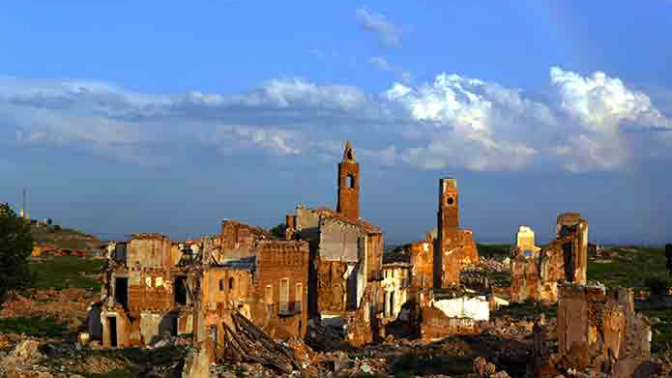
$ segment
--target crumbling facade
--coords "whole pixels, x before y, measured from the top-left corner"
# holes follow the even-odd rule
[[[632,377],[638,366],[650,358],[651,327],[647,317],[635,313],[633,290],[621,288],[609,289],[602,286],[590,286],[575,284],[561,284],[559,290],[557,334],[558,340],[558,361],[563,368],[572,368],[580,371],[586,368],[590,368],[616,378]]]
[[[338,165],[337,188],[337,211],[326,208],[311,209],[300,205],[296,207],[295,213],[286,216],[286,239],[307,241],[310,246],[310,266],[308,292],[308,303],[309,315],[323,324],[327,324],[347,327],[346,337],[355,344],[373,339],[372,330],[378,315],[383,309],[385,295],[381,286],[384,244],[383,233],[379,228],[360,218],[360,169],[355,157],[352,145],[348,140],[345,147],[342,161]],[[365,335],[360,334],[366,329]]]
[[[439,198],[437,246],[434,250],[434,288],[445,288],[460,284],[460,271],[462,265],[478,261],[478,254],[471,230],[459,229],[459,194],[456,180],[451,178],[444,178],[439,181]]]
[[[436,239],[432,233],[428,233],[425,238],[425,240],[411,244],[410,251],[410,257],[409,261],[412,270],[411,279],[411,286],[417,288],[429,288],[433,287],[434,265],[433,266],[435,238]]]
[[[311,283],[309,287],[311,291],[309,307],[314,316],[340,316],[359,309],[366,288],[369,283],[382,281],[382,265],[384,244],[382,230],[359,218],[360,188],[359,163],[355,160],[352,144],[348,141],[345,147],[343,159],[339,164],[337,181],[338,187],[337,211],[324,208],[313,209],[297,206],[295,214],[287,216],[288,233],[293,239],[309,241],[311,248]]]
[[[536,257],[541,248],[535,245],[535,234],[531,227],[527,226],[520,226],[518,231],[516,235],[516,252],[523,255],[525,257]]]
[[[399,314],[403,305],[407,300],[407,295],[410,282],[411,270],[410,264],[403,262],[386,262],[383,266],[383,280],[382,284],[384,291],[384,309],[383,314],[386,319],[395,319]]]
[[[198,244],[193,242],[181,244],[171,243],[166,236],[154,234],[137,234],[125,243],[117,243],[108,260],[100,310],[100,320],[102,327],[102,344],[107,347],[124,347],[148,345],[167,335],[193,334],[196,341],[211,340],[213,357],[223,354],[226,328],[225,324],[231,325],[231,314],[240,313],[270,335],[282,338],[293,336],[304,337],[307,325],[307,292],[309,268],[309,243],[298,241],[266,240],[265,234],[240,238],[241,231],[253,228],[225,221],[220,235],[214,238],[206,237]],[[234,225],[235,232],[231,233],[229,225]],[[230,243],[231,239],[239,239],[237,243]]]
[[[556,239],[547,246],[539,251],[535,251],[533,239],[530,246],[529,232],[527,232],[528,241],[522,240],[522,247],[516,248],[511,263],[511,301],[520,303],[528,299],[549,303],[557,302],[558,294],[557,289],[558,283],[565,282],[585,284],[587,275],[588,222],[576,213],[563,213],[557,217]]]

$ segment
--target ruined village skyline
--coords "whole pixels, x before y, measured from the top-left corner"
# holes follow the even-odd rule
[[[672,174],[672,80],[670,19],[672,0],[366,1],[151,0],[135,1],[18,0],[0,6],[0,377],[12,378],[177,378],[672,378]]]

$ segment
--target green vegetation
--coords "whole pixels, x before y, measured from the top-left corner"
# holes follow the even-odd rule
[[[666,261],[665,257],[664,250],[660,249],[644,247],[630,247],[626,248],[608,248],[607,251],[612,256],[608,259],[597,260],[589,258],[587,273],[589,281],[598,281],[609,287],[626,287],[643,288],[648,287],[647,280],[650,285],[655,283],[655,279],[666,279],[667,275],[665,265]]]
[[[525,319],[529,320],[536,319],[543,312],[547,318],[557,317],[557,304],[550,306],[544,306],[543,304],[530,300],[528,300],[522,303],[512,303],[508,306],[500,307],[493,316],[498,317],[509,316],[515,319]]]
[[[85,250],[97,247],[103,242],[97,238],[74,229],[62,228],[58,225],[51,226],[42,224],[41,226],[34,225],[30,228],[34,239],[37,244],[42,245],[54,246],[55,248],[74,250]]]
[[[652,330],[653,334],[651,348],[652,353],[656,353],[672,349],[672,309],[643,309],[644,310],[637,310],[650,318],[660,320],[659,322],[653,322]]]
[[[418,350],[406,353],[395,362],[393,366],[394,376],[397,378],[403,378],[435,374],[461,375],[472,373],[473,369],[473,358],[470,356],[458,356],[446,354],[439,354]]]
[[[55,337],[62,336],[68,329],[66,325],[62,324],[51,318],[45,317],[33,317],[29,318],[0,318],[0,333],[6,333],[25,334],[29,336],[40,337]]]
[[[285,232],[288,226],[284,223],[280,223],[268,231],[275,237],[279,239],[284,239],[285,237]]]
[[[115,369],[105,373],[100,374],[94,373],[84,373],[84,377],[89,378],[131,378],[135,376],[132,372],[126,369]]]
[[[478,253],[480,257],[487,258],[493,258],[498,260],[502,260],[510,255],[510,250],[512,246],[509,244],[477,244]]]
[[[53,288],[60,289],[72,287],[79,288],[92,288],[96,290],[100,288],[102,282],[98,276],[105,262],[102,260],[97,260],[89,258],[72,256],[64,256],[56,257],[50,256],[45,258],[31,259],[29,264],[31,270],[35,276],[35,282],[34,286],[39,289],[44,289]]]
[[[30,230],[29,224],[23,219],[17,216],[8,204],[0,204],[0,302],[4,300],[8,292],[14,290],[21,290],[30,286],[32,279],[28,265],[27,260],[31,253],[33,248],[33,241]]]

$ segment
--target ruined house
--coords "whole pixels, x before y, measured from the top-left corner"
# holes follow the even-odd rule
[[[171,243],[166,236],[154,234],[136,234],[128,242],[116,244],[110,251],[105,276],[101,306],[97,308],[102,328],[100,338],[104,347],[124,347],[150,345],[165,336],[192,334],[197,341],[210,340],[214,356],[223,353],[226,328],[234,311],[244,315],[257,326],[274,337],[305,336],[307,324],[307,292],[309,268],[309,249],[307,243],[299,241],[267,240],[265,234],[250,235],[247,231],[250,227],[224,220],[221,234],[214,238],[204,237],[200,243]]]
[[[516,253],[521,254],[526,257],[536,257],[541,248],[535,245],[535,234],[531,227],[527,226],[520,226],[518,231],[516,234]]]
[[[459,194],[456,180],[451,178],[444,178],[439,181],[439,208],[437,216],[438,220],[437,224],[438,232],[433,261],[434,269],[434,288],[445,288],[460,284],[460,270],[463,265],[478,261],[478,253],[471,230],[460,228],[459,217]]]
[[[295,213],[287,216],[286,238],[309,241],[311,258],[309,285],[309,311],[312,316],[321,319],[322,323],[327,323],[345,327],[358,313],[367,312],[365,317],[368,323],[383,309],[382,270],[384,243],[383,234],[380,229],[360,218],[360,172],[351,143],[347,141],[342,161],[338,165],[337,188],[337,211],[325,208],[310,209],[300,205],[296,207]],[[360,309],[367,304],[366,311]]]
[[[588,368],[605,373],[608,377],[622,378],[636,376],[635,372],[639,366],[650,358],[651,327],[648,318],[634,312],[634,295],[632,289],[622,288],[608,289],[602,286],[574,284],[568,283],[559,286],[558,316],[557,328],[559,363],[564,369],[571,368],[581,370]]]
[[[411,268],[411,264],[401,261],[385,261],[383,265],[383,280],[382,285],[384,292],[384,317],[387,319],[395,319],[399,314],[404,303],[406,303],[408,290],[410,286]]]
[[[516,248],[511,263],[511,301],[520,303],[528,299],[549,303],[557,302],[558,295],[557,291],[558,283],[565,282],[581,284],[586,284],[588,235],[588,222],[576,213],[566,213],[558,215],[556,230],[556,239],[543,249],[535,252],[534,248]]]

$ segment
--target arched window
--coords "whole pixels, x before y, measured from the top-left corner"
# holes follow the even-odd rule
[[[219,281],[219,290],[222,291],[225,289],[224,281],[225,280],[221,279]]]
[[[234,286],[234,279],[235,278],[231,277],[229,279],[229,290],[232,290]]]
[[[351,189],[355,187],[355,179],[354,175],[347,175],[346,178],[346,186]]]

